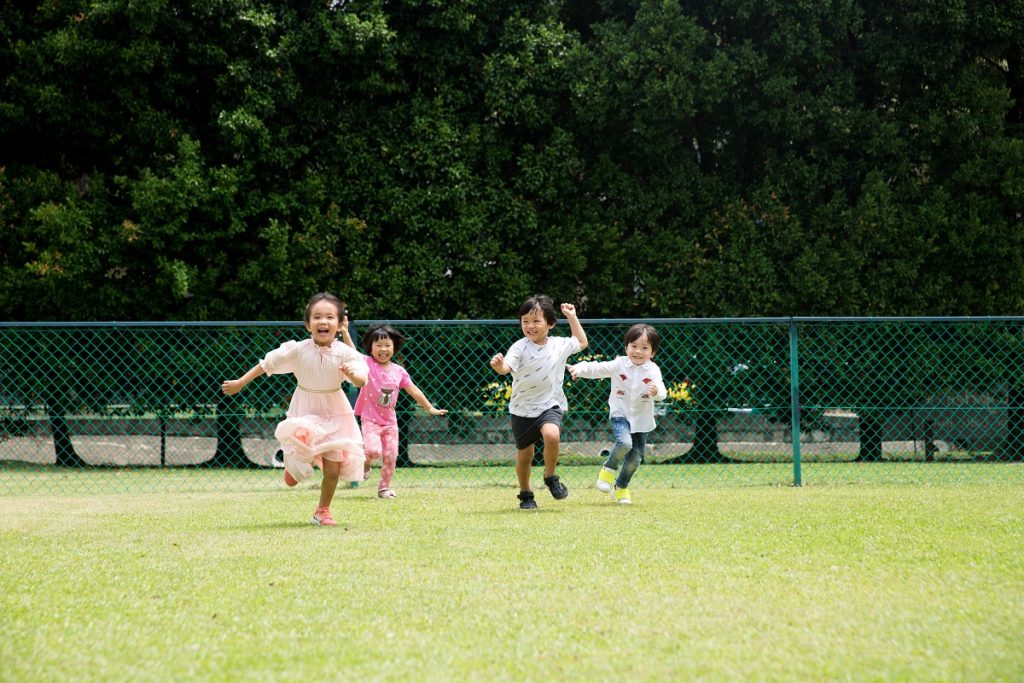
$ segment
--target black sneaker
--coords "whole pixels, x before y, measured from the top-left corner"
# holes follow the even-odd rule
[[[544,477],[544,484],[550,491],[553,497],[557,500],[568,498],[569,493],[565,485],[561,483],[559,478],[556,474],[549,477]]]
[[[532,491],[522,491],[518,494],[518,498],[520,501],[520,509],[526,510],[537,509],[537,506],[534,495]]]

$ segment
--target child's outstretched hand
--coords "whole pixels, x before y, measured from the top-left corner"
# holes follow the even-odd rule
[[[227,380],[222,383],[221,389],[223,393],[228,396],[237,394],[245,385],[239,380]]]
[[[502,353],[498,353],[493,356],[490,362],[490,366],[495,370],[499,370],[503,364],[504,360],[504,357]]]
[[[439,416],[446,415],[449,411],[446,409],[431,408],[428,412],[434,416]]]
[[[567,364],[566,367],[570,375],[572,380],[576,380],[578,379],[575,365]]]
[[[576,310],[574,305],[569,303],[562,303],[560,307],[562,314],[567,318],[571,318],[576,316]]]

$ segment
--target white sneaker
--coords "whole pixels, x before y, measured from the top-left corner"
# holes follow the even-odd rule
[[[599,473],[599,476],[596,483],[596,487],[601,491],[607,493],[612,491],[616,475],[616,471],[603,466]]]

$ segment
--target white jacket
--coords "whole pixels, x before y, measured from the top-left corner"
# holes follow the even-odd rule
[[[631,362],[627,356],[619,356],[615,360],[606,362],[588,361],[575,364],[573,370],[577,378],[595,379],[600,378],[611,378],[611,385],[609,397],[609,418],[624,417],[629,421],[631,433],[644,433],[652,431],[656,426],[654,416],[654,402],[667,398],[667,391],[659,368],[652,360],[638,366]],[[642,396],[652,382],[658,389],[653,399]]]

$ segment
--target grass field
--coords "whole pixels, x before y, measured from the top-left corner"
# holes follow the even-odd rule
[[[113,492],[195,493],[206,492],[273,492],[281,489],[281,471],[269,468],[257,469],[168,467],[102,467],[76,468],[0,461],[0,495],[72,495]],[[825,485],[865,485],[915,484],[919,485],[986,484],[1024,486],[1024,462],[910,462],[886,461],[870,463],[842,462],[807,462],[801,466],[801,482],[806,487]],[[793,486],[794,466],[787,462],[745,462],[738,463],[690,465],[646,464],[638,470],[634,483],[641,488],[711,488],[738,486]],[[502,464],[476,464],[469,466],[421,466],[398,469],[398,485],[405,487],[502,487],[514,480],[509,458]],[[602,460],[594,457],[587,459],[570,454],[559,460],[559,473],[571,487],[589,487]]]
[[[615,506],[594,489],[576,485],[565,502],[538,491],[539,511],[520,512],[511,487],[485,484],[438,487],[401,472],[397,500],[378,500],[371,487],[340,491],[332,508],[341,525],[331,530],[307,525],[317,494],[308,488],[186,493],[18,495],[0,498],[0,566],[4,583],[0,606],[0,681],[182,680],[604,681],[608,680],[1015,681],[1024,679],[1024,488],[1018,483],[910,485],[633,487],[634,506]]]

